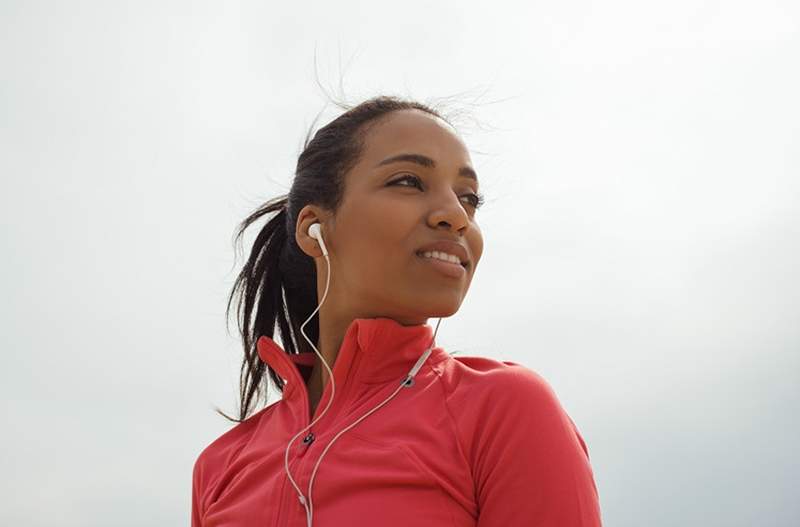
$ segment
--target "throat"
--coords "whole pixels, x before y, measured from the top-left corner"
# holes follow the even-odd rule
[[[313,417],[322,395],[323,388],[322,385],[322,381],[319,375],[312,371],[306,384],[309,401],[310,411],[309,415]]]

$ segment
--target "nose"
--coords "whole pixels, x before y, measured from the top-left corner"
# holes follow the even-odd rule
[[[458,197],[454,192],[449,192],[449,199],[438,200],[434,209],[429,216],[429,224],[436,229],[443,225],[460,234],[465,230],[469,223],[469,217]]]

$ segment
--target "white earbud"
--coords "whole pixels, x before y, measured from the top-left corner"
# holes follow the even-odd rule
[[[321,233],[321,228],[319,223],[314,223],[309,226],[308,231],[308,235],[316,239],[320,245],[323,252],[324,256],[329,256]]]

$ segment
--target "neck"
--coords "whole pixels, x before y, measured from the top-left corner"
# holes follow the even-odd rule
[[[321,309],[319,313],[319,339],[316,345],[318,351],[332,371],[346,332],[355,317],[340,317],[332,316]],[[330,376],[316,352],[314,366],[307,384],[312,414],[328,382]],[[308,350],[313,352],[313,348]]]
[[[345,335],[349,327],[356,318],[374,318],[378,316],[385,316],[372,313],[350,313],[344,314],[327,310],[324,303],[316,316],[319,315],[319,340],[315,345],[332,372]],[[319,357],[315,352],[314,366],[306,384],[308,391],[312,417],[330,377],[328,371],[322,363]],[[400,324],[408,326],[413,325],[425,324],[428,318],[411,318],[396,319]],[[301,336],[308,350],[314,352],[307,346],[308,342]]]

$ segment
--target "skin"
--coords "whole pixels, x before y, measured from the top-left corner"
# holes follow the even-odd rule
[[[325,292],[327,265],[318,242],[307,234],[308,226],[319,221],[330,261],[331,275],[328,293],[318,312],[320,336],[316,346],[332,370],[347,328],[355,318],[389,317],[404,325],[426,324],[428,318],[448,317],[457,312],[469,288],[483,250],[483,238],[476,220],[471,193],[478,192],[478,182],[458,175],[458,168],[465,166],[473,168],[467,147],[444,120],[418,110],[394,111],[371,125],[359,162],[345,175],[344,198],[336,214],[315,205],[308,205],[300,211],[296,226],[296,239],[301,249],[316,260],[318,303]],[[423,245],[444,238],[466,245],[470,263],[462,279],[445,276],[415,254]],[[318,356],[307,386],[312,417],[330,376]],[[428,168],[407,161],[376,167],[379,162],[398,153],[424,154],[436,161],[436,168]],[[416,184],[408,175],[418,176],[420,182]]]

